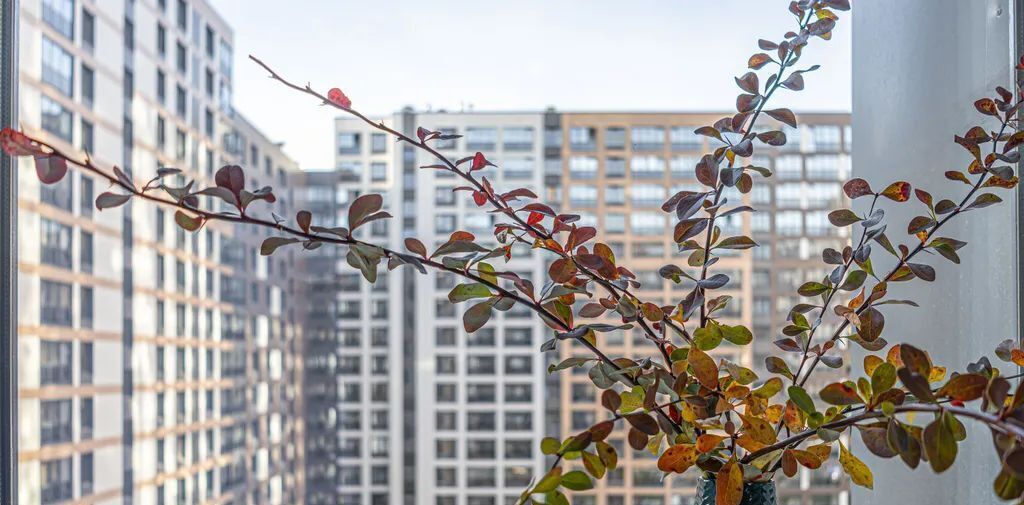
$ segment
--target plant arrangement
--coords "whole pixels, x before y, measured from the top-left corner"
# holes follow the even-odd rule
[[[842,186],[848,198],[870,200],[865,212],[837,208],[828,215],[833,226],[852,228],[850,246],[822,251],[822,260],[832,271],[824,278],[802,284],[798,293],[809,301],[793,307],[782,338],[774,342],[781,354],[765,360],[770,377],[759,378],[752,369],[712,356],[719,346],[748,346],[755,337],[746,326],[724,324],[717,315],[731,300],[713,293],[730,282],[726,274],[712,273],[720,250],[742,250],[758,246],[749,236],[724,236],[715,220],[754,209],[723,198],[726,187],[749,193],[756,177],[771,177],[770,169],[747,164],[757,145],[783,146],[786,134],[756,127],[763,115],[796,128],[796,116],[788,109],[766,107],[775,92],[803,90],[805,74],[818,68],[795,69],[804,48],[815,39],[829,39],[847,0],[801,0],[788,4],[798,26],[777,41],[760,40],[748,63],[750,71],[737,79],[736,114],[695,130],[720,144],[696,164],[695,173],[704,190],[677,192],[662,207],[677,218],[671,231],[686,266],[665,265],[659,274],[679,284],[684,277],[695,284],[675,305],[661,306],[634,295],[639,284],[629,268],[618,263],[609,245],[595,241],[597,229],[578,224],[579,216],[558,213],[528,188],[501,191],[475,172],[492,165],[483,153],[457,160],[445,158],[431,143],[458,137],[420,128],[413,138],[363,116],[339,88],[323,93],[287,80],[253,57],[273,78],[435,157],[439,163],[422,168],[455,173],[480,210],[501,217],[493,231],[498,247],[484,247],[473,234],[459,230],[432,252],[420,240],[406,238],[404,252],[357,239],[356,230],[375,220],[389,218],[380,195],[362,195],[348,206],[348,227],[319,227],[311,212],[299,211],[292,222],[279,216],[256,217],[251,204],[276,201],[272,188],[247,188],[243,168],[229,165],[216,172],[213,187],[200,187],[194,179],[179,187],[168,185],[168,176],[185,174],[178,168],[162,168],[142,187],[116,166],[109,171],[9,128],[0,133],[1,148],[10,155],[34,158],[37,175],[44,184],[54,184],[73,166],[109,181],[112,189],[97,196],[96,207],[102,211],[138,198],[176,209],[175,223],[193,233],[211,221],[256,224],[278,232],[261,246],[263,256],[294,243],[311,250],[325,245],[347,247],[347,262],[372,284],[380,267],[446,271],[465,279],[448,294],[452,303],[468,303],[462,319],[467,333],[481,329],[495,311],[507,311],[518,303],[531,309],[552,331],[541,352],[569,345],[586,347],[590,357],[573,357],[551,367],[551,372],[586,366],[609,418],[563,440],[544,438],[540,450],[551,458],[550,470],[532,480],[519,502],[568,504],[564,491],[586,490],[617,465],[616,449],[605,440],[617,426],[627,430],[629,446],[659,454],[657,467],[666,474],[700,471],[699,503],[768,503],[774,498],[773,478],[819,467],[838,449],[839,462],[854,484],[872,488],[872,472],[843,442],[844,433],[858,432],[865,448],[881,458],[898,458],[913,469],[925,462],[937,473],[949,470],[966,435],[964,420],[983,423],[991,430],[1001,470],[994,478],[993,493],[1001,499],[1020,499],[1024,492],[1024,385],[1014,386],[985,358],[954,374],[933,363],[927,351],[907,344],[890,345],[882,336],[888,306],[917,304],[888,297],[889,284],[935,280],[935,271],[923,257],[959,263],[964,242],[940,233],[955,216],[1001,202],[995,191],[1014,188],[1019,180],[1011,166],[1019,161],[1024,132],[1018,132],[1021,84],[974,102],[985,124],[973,127],[954,141],[965,148],[964,169],[945,172],[945,179],[964,186],[962,195],[943,199],[901,180],[877,189],[861,178]],[[818,365],[844,366],[836,350],[839,342],[855,343],[868,351],[855,379],[832,383],[815,392],[804,389]],[[653,356],[641,359],[610,356],[598,346],[597,333],[636,328],[650,343]],[[553,256],[543,287],[501,268],[502,261],[538,248]],[[903,228],[887,221],[884,205],[915,203],[922,211]],[[994,351],[999,359],[1024,367],[1024,351],[1009,339]],[[229,211],[201,210],[200,196],[223,200]],[[839,322],[831,333],[820,334],[823,319],[834,315]],[[622,324],[587,322],[610,314]],[[795,357],[793,370],[781,356]]]

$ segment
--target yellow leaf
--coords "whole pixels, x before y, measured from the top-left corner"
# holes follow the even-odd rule
[[[864,370],[867,376],[871,376],[877,367],[884,362],[882,359],[877,356],[873,355],[866,355],[863,360],[864,366]]]
[[[865,487],[869,489],[873,489],[873,476],[870,469],[860,460],[851,453],[840,441],[840,463],[846,473],[851,477],[851,481],[856,484]]]
[[[695,347],[691,347],[688,352],[688,360],[694,371],[694,374],[700,383],[707,389],[714,390],[718,388],[718,378],[719,370],[713,358],[712,358],[703,351]]]
[[[696,462],[698,453],[694,445],[686,444],[679,444],[667,449],[659,458],[657,464],[658,469],[664,472],[668,472],[683,473]]]
[[[928,379],[929,383],[943,381],[948,370],[944,367],[933,366],[930,371]]]
[[[720,470],[717,475],[716,481],[716,505],[740,505],[743,498],[743,473],[741,467],[733,460],[729,460]]]
[[[818,457],[821,461],[823,463],[829,459],[831,454],[832,450],[831,446],[827,443],[823,443],[821,444],[813,445],[806,448],[807,451],[813,454]]]
[[[709,434],[703,434],[698,437],[696,446],[698,451],[702,453],[710,452],[716,448],[722,440],[729,438],[724,436]]]
[[[745,433],[749,435],[758,442],[764,444],[771,444],[776,442],[777,438],[774,428],[766,420],[756,417],[739,414],[743,422],[743,429]]]

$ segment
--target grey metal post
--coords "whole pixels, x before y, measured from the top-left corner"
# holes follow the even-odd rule
[[[0,154],[0,387],[0,467],[0,503],[17,503],[17,468],[17,264],[17,173],[14,161],[11,157]],[[18,12],[18,0],[0,0],[0,120],[1,126],[16,126],[17,122]]]

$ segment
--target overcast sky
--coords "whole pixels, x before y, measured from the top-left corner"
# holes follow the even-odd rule
[[[732,108],[738,91],[731,78],[742,74],[759,38],[778,39],[796,23],[787,10],[788,0],[517,0],[507,1],[453,0],[286,0],[210,0],[234,28],[235,42],[234,99],[236,108],[273,139],[285,142],[285,150],[305,168],[327,168],[333,165],[333,111],[268,79],[246,56],[255,54],[291,80],[310,83],[322,91],[339,86],[353,100],[353,107],[367,114],[389,114],[407,105],[458,110],[471,105],[476,110],[540,110],[550,105],[562,110],[715,110]],[[799,66],[822,64],[822,69],[806,76],[806,91],[779,93],[775,103],[798,110],[850,111],[850,18],[845,12],[832,41],[813,40]]]

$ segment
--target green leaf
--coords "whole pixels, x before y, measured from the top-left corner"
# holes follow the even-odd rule
[[[132,195],[130,194],[117,194],[109,192],[104,192],[97,197],[95,201],[95,205],[98,210],[102,210],[110,208],[114,208],[123,205],[131,199]]]
[[[466,310],[463,316],[464,329],[468,333],[472,333],[480,329],[490,318],[492,310],[492,304],[486,301],[477,304]]]
[[[812,399],[808,393],[800,386],[792,385],[788,389],[789,398],[799,409],[808,414],[812,414],[816,412],[816,408]]]
[[[872,372],[871,377],[871,388],[875,398],[892,388],[896,380],[896,367],[888,362],[884,362],[876,367]]]
[[[810,297],[817,296],[826,292],[829,290],[827,285],[817,282],[806,282],[798,288],[798,292],[801,296]]]
[[[198,230],[202,225],[205,219],[201,216],[190,216],[179,209],[175,214],[175,220],[176,224],[185,230],[191,232]]]
[[[562,471],[561,467],[556,467],[547,473],[534,487],[532,491],[534,493],[545,493],[557,489],[562,481]]]
[[[753,339],[753,336],[750,330],[744,326],[740,325],[733,326],[721,325],[721,332],[723,337],[728,341],[736,345],[746,345],[751,343]]]
[[[934,421],[925,428],[922,437],[924,450],[930,465],[935,473],[940,473],[946,470],[952,465],[956,458],[958,449],[954,433],[951,429],[951,424],[946,418],[953,415],[948,413],[943,413]]]
[[[593,488],[593,483],[590,477],[583,472],[578,470],[563,474],[561,481],[562,486],[575,491],[584,491]]]
[[[264,256],[268,256],[274,253],[279,247],[289,244],[300,242],[300,240],[295,238],[281,237],[269,237],[261,243],[260,254]]]
[[[546,437],[542,439],[540,446],[541,450],[544,455],[553,455],[557,453],[561,445],[558,440],[552,437]]]
[[[489,288],[483,284],[477,283],[465,283],[455,286],[448,295],[448,298],[451,303],[457,303],[478,298],[487,298],[493,296]]]
[[[726,238],[719,242],[714,248],[741,250],[752,248],[757,246],[757,243],[749,237],[743,236],[732,237]]]

